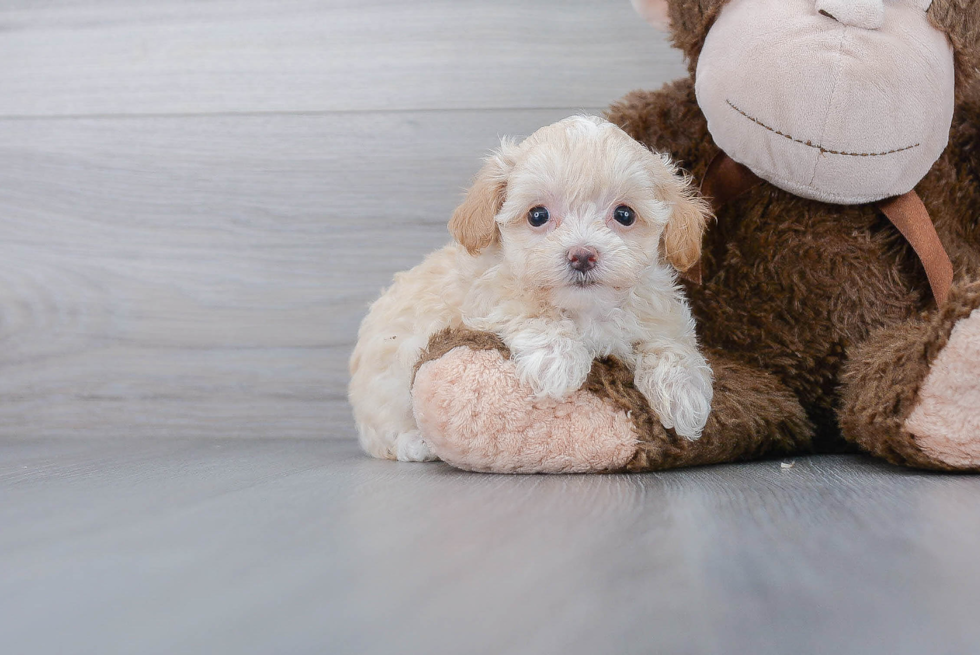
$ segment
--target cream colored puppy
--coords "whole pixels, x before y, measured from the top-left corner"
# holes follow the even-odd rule
[[[699,436],[708,416],[712,395],[712,373],[697,348],[694,321],[677,282],[677,273],[696,264],[708,210],[705,204],[665,157],[653,154],[613,124],[597,117],[575,116],[539,130],[521,143],[504,140],[499,150],[489,157],[448,226],[456,242],[428,256],[419,266],[395,276],[393,285],[372,305],[361,326],[350,364],[352,378],[348,391],[363,448],[375,457],[418,461],[434,459],[413,417],[410,387],[413,367],[432,334],[449,326],[465,326],[497,333],[510,349],[520,377],[539,398],[561,399],[583,386],[594,358],[615,355],[635,368],[635,382],[665,426],[690,439]]]

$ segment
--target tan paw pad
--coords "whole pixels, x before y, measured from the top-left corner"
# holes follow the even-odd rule
[[[967,318],[960,321],[953,329],[948,343],[936,358],[919,392],[919,403],[906,421],[906,429],[916,437],[916,442],[925,454],[948,465],[960,468],[980,467],[980,308]]]
[[[496,350],[477,351],[458,346],[441,357],[423,364],[416,375],[413,391],[415,417],[426,441],[441,459],[459,468],[478,471],[505,473],[563,473],[620,470],[635,455],[637,438],[630,418],[591,393],[580,390],[564,400],[532,400],[532,390],[518,381],[514,362],[503,358]]]

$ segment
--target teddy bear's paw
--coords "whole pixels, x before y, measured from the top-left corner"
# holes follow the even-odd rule
[[[439,458],[459,468],[477,471],[505,473],[562,473],[605,471],[623,469],[636,452],[637,435],[630,416],[586,390],[575,391],[565,400],[537,399],[531,387],[520,381],[515,363],[496,350],[477,350],[457,346],[440,357],[425,363],[418,369],[412,392],[415,417],[426,441]]]
[[[915,436],[915,442],[924,453],[948,466],[958,468],[980,468],[980,309],[976,309],[966,318],[961,320],[954,326],[947,344],[935,359],[920,389],[918,404],[906,420],[906,429]]]

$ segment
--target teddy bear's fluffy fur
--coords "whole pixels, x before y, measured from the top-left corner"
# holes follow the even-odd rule
[[[980,143],[980,3],[975,0],[933,0],[928,18],[948,35],[957,65],[957,104],[947,148],[917,189],[955,268],[955,281],[946,304],[936,308],[923,268],[908,244],[874,205],[841,206],[806,200],[764,183],[724,206],[706,236],[702,261],[704,284],[687,286],[691,303],[716,376],[715,407],[701,440],[683,445],[667,430],[644,418],[618,361],[597,362],[584,392],[605,398],[606,411],[626,412],[634,424],[623,440],[638,445],[630,462],[620,468],[641,470],[733,460],[780,452],[837,451],[855,446],[894,463],[941,470],[980,470],[980,408],[971,402],[980,384]],[[698,180],[718,152],[695,97],[693,80],[687,77],[655,91],[633,92],[612,106],[607,117],[649,148],[668,153]],[[672,0],[669,5],[673,41],[687,56],[693,76],[704,37],[726,0]],[[439,379],[451,379],[472,363],[465,334],[439,349],[448,357],[423,359]],[[432,437],[441,443],[462,441],[461,432],[444,431]],[[442,402],[429,386],[422,410]],[[480,416],[473,412],[471,435],[480,429]],[[473,469],[461,457],[457,465]],[[507,450],[501,440],[491,447]]]
[[[907,397],[898,416],[890,416],[884,423],[900,427],[935,356],[956,322],[978,306],[974,280],[980,270],[980,93],[962,93],[947,149],[917,189],[931,215],[960,281],[947,309],[947,320],[919,318],[930,302],[927,280],[910,247],[873,206],[838,206],[804,200],[765,183],[721,210],[717,227],[708,232],[702,263],[706,285],[689,288],[703,341],[737,357],[748,358],[778,376],[808,411],[818,449],[839,448],[838,415],[846,438],[896,462],[943,466],[896,444],[879,448],[869,434],[889,442],[877,423],[894,408],[897,397]],[[656,92],[633,92],[610,109],[610,118],[644,143],[672,153],[699,179],[717,152],[698,107],[690,80],[682,80]],[[937,325],[933,331],[923,329],[925,320]],[[914,441],[909,434],[898,441]]]

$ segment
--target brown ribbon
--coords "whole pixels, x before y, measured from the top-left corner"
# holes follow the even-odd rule
[[[938,305],[944,305],[953,280],[953,268],[947,253],[940,240],[926,208],[916,192],[912,190],[903,195],[880,201],[878,207],[906,239],[918,256],[926,272],[933,295]]]
[[[909,243],[921,261],[938,305],[945,303],[952,282],[953,269],[947,253],[940,240],[926,208],[916,192],[912,190],[903,195],[880,201],[878,207]],[[760,184],[762,180],[745,166],[736,162],[722,151],[710,163],[702,181],[701,192],[709,200],[716,216],[722,206]],[[696,265],[684,273],[684,277],[698,284],[703,280],[699,261]]]
[[[713,211],[717,213],[720,208],[732,200],[740,196],[752,188],[762,183],[762,180],[747,167],[734,161],[725,152],[721,151],[713,159],[709,165],[701,185],[701,193],[709,200]]]

